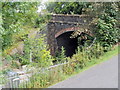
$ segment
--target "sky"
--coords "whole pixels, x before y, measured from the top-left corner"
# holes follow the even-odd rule
[[[42,2],[41,2],[39,7],[38,8],[37,12],[41,12],[41,10],[47,8],[45,6],[45,2],[49,1],[47,0],[42,0]]]

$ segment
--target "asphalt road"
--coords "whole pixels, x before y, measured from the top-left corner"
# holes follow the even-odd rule
[[[118,88],[118,56],[115,56],[109,60],[106,61],[91,68],[81,73],[71,77],[66,80],[63,81],[54,85],[49,87],[50,88]]]

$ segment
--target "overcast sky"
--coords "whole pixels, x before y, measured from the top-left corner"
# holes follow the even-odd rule
[[[41,12],[42,9],[45,9],[45,2],[49,1],[47,0],[42,0],[42,1],[39,7],[38,8],[37,12]]]

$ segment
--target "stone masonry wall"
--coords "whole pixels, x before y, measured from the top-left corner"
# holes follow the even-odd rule
[[[91,22],[92,18],[90,16],[82,15],[71,15],[57,14],[53,14],[52,17],[47,26],[47,41],[49,45],[50,49],[52,55],[55,55],[55,51],[56,52],[58,47],[57,43],[56,38],[63,33],[76,30],[80,28],[81,28],[86,25],[90,22]]]

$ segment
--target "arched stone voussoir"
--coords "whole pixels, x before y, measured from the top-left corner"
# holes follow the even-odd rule
[[[70,28],[66,28],[61,30],[55,34],[55,38],[59,37],[61,34],[72,31],[79,30],[81,28],[79,27],[72,27]]]

